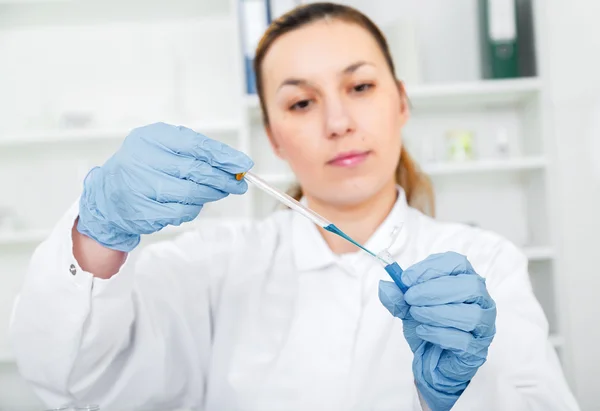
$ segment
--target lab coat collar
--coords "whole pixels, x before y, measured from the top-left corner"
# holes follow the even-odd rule
[[[339,262],[340,256],[333,253],[318,230],[317,226],[298,213],[292,213],[291,225],[294,263],[298,271],[308,271],[320,269]],[[391,211],[369,239],[364,245],[368,249],[376,253],[389,246],[391,242],[390,235],[394,227],[398,226],[401,230],[400,234],[389,250],[393,255],[405,240],[406,236],[403,227],[407,214],[408,206],[404,190],[398,185],[398,197]],[[371,258],[363,250],[359,250],[355,253],[357,258]],[[301,203],[306,204],[305,199],[300,199]]]

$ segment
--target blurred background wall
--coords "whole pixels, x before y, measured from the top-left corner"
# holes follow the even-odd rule
[[[414,113],[404,135],[406,145],[435,183],[439,219],[464,222],[495,230],[516,243],[529,256],[532,285],[549,319],[552,342],[562,361],[568,380],[584,410],[600,410],[597,373],[600,369],[600,331],[595,292],[600,286],[596,257],[600,227],[600,77],[600,29],[594,20],[600,13],[600,3],[595,0],[507,0],[493,1],[463,0],[348,0],[340,2],[357,7],[383,28],[392,47],[399,77],[406,82]],[[257,101],[247,64],[252,58],[251,51],[268,20],[295,4],[289,0],[257,0],[0,0],[0,325],[0,410],[43,410],[42,406],[18,374],[6,333],[12,305],[32,252],[81,191],[81,181],[91,166],[99,165],[115,150],[132,127],[158,121],[182,124],[239,148],[255,158],[257,174],[284,188],[294,180],[285,164],[272,155],[261,125]],[[196,222],[144,239],[144,244],[220,218],[260,218],[273,209],[274,203],[252,189],[246,195],[210,205]]]

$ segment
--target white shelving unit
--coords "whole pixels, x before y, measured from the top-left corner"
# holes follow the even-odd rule
[[[531,247],[527,247],[523,249],[524,252],[528,258],[531,262],[537,261],[552,260],[555,255],[554,249],[549,246],[533,246]]]
[[[7,134],[0,137],[0,148],[6,148],[30,145],[43,144],[67,144],[110,141],[121,141],[134,127],[129,128],[107,129],[97,128],[74,129],[60,130],[43,130],[36,132],[30,132],[18,134]],[[233,135],[238,135],[240,131],[240,124],[233,122],[212,123],[207,122],[205,123],[186,124],[186,126],[212,136]]]
[[[534,156],[529,157],[515,158],[504,160],[489,160],[473,161],[458,163],[444,162],[424,164],[422,168],[430,176],[458,175],[467,174],[509,172],[515,172],[531,170],[542,169],[546,166],[547,160],[542,156],[534,157]]]
[[[547,171],[553,165],[546,148],[543,122],[546,117],[544,78],[524,78],[512,80],[480,81],[432,85],[406,85],[414,116],[406,128],[404,138],[411,153],[432,178],[436,190],[438,218],[475,224],[500,232],[519,246],[529,258],[533,284],[551,323],[552,344],[559,349],[566,343],[555,314],[559,310],[555,296],[554,260],[560,257],[560,250],[555,248],[547,208],[549,201]],[[257,165],[255,171],[268,181],[280,187],[287,187],[294,179],[287,168],[270,151],[261,123],[257,97],[246,95],[238,18],[237,0],[231,0],[227,3],[215,0],[215,15],[179,16],[185,19],[185,27],[180,29],[171,15],[165,31],[174,33],[173,42],[178,33],[194,33],[191,39],[202,44],[195,46],[192,40],[179,46],[176,60],[190,68],[177,72],[181,82],[178,97],[186,106],[175,116],[186,120],[179,122],[207,135],[230,143],[251,156]],[[35,247],[48,236],[54,223],[80,193],[81,171],[103,161],[132,128],[106,125],[87,129],[29,128],[0,130],[0,181],[6,200],[15,202],[0,205],[12,207],[31,218],[24,230],[0,234],[0,273],[5,263],[14,268],[15,259],[21,261],[19,271],[1,279],[12,283],[10,289],[16,289],[28,257]],[[202,212],[208,218],[259,218],[274,208],[274,202],[252,188],[243,196],[230,197]],[[420,142],[427,140],[436,147],[443,147],[443,136],[446,131],[459,128],[473,131],[477,140],[478,158],[468,162],[450,162],[438,151],[434,160],[425,158]],[[20,2],[0,0],[0,7],[42,7],[59,12],[70,5],[69,1],[46,1]],[[510,155],[503,158],[494,155],[494,138],[499,130],[509,133]],[[5,334],[0,330],[0,363],[12,361],[10,352],[3,351]],[[194,227],[190,225],[162,232],[152,239],[166,238]],[[160,27],[160,19],[141,22],[137,35],[153,25]],[[12,301],[3,298],[0,302],[0,316],[7,314]],[[203,56],[187,53],[185,47],[204,47]],[[2,179],[3,173],[13,170],[22,180]],[[16,13],[15,21],[26,22],[22,10]],[[0,88],[3,72],[0,66]],[[3,28],[0,18],[0,36]],[[5,324],[9,318],[0,318]],[[48,203],[39,204],[42,198]]]

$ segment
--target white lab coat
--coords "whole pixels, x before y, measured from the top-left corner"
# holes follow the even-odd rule
[[[150,245],[138,253],[132,253],[118,274],[108,280],[96,279],[80,268],[72,253],[71,229],[78,210],[75,203],[35,252],[13,314],[10,331],[21,372],[51,406],[78,398],[84,403],[99,403],[103,410],[170,410],[182,407],[201,410],[330,410],[422,410],[410,367],[413,356],[403,335],[401,319],[392,317],[378,299],[378,280],[390,280],[381,266],[364,252],[335,256],[312,224],[292,211],[281,210],[261,222],[219,226],[187,233],[176,239]],[[551,411],[579,409],[563,377],[555,352],[548,340],[548,325],[541,308],[534,297],[528,277],[527,259],[516,247],[496,234],[463,225],[438,222],[407,206],[402,190],[391,213],[365,246],[375,251],[387,247],[392,226],[403,222],[401,234],[390,250],[401,266],[406,268],[433,253],[453,250],[466,255],[479,274],[487,278],[487,286],[497,305],[497,334],[489,350],[489,356],[453,409],[458,410],[536,410]]]

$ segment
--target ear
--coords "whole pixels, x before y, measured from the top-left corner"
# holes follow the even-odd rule
[[[403,126],[408,120],[410,116],[410,102],[408,99],[404,84],[401,80],[396,80],[398,90],[400,98],[400,110],[401,122]]]
[[[272,128],[268,125],[265,125],[265,131],[272,149],[276,156],[283,160],[285,160],[285,156],[283,151],[280,147],[275,138],[273,134]]]

